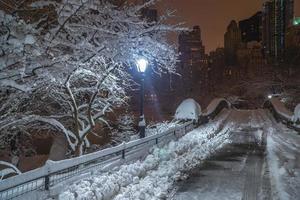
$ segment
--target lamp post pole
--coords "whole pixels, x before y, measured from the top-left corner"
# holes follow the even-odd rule
[[[140,138],[144,138],[145,136],[145,129],[146,125],[144,113],[144,96],[145,74],[143,71],[141,74],[141,86],[140,91],[141,89],[140,94],[140,117],[138,127],[139,125],[139,132]]]
[[[144,91],[145,73],[148,65],[148,61],[146,59],[142,58],[141,58],[136,61],[136,65],[141,77],[141,81],[140,86],[141,84],[140,93],[140,116],[139,123],[138,125],[140,138],[144,138],[145,136],[145,131],[146,123],[144,113]]]

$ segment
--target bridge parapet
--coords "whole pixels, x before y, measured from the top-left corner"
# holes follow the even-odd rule
[[[294,122],[293,119],[293,115],[294,115],[291,111],[287,109],[283,103],[277,98],[271,98],[271,99],[265,102],[263,106],[266,109],[270,110],[270,111],[276,120],[278,122],[282,122],[282,123],[287,125],[290,128],[296,130],[299,134],[300,132],[300,124],[298,120],[298,122]]]

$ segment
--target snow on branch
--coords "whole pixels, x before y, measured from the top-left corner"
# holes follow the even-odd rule
[[[148,59],[153,71],[160,74],[165,72],[174,73],[178,56],[175,47],[166,42],[167,32],[182,30],[176,25],[164,24],[163,20],[152,22],[141,17],[141,10],[157,1],[152,0],[142,5],[117,7],[108,1],[88,0],[64,0],[53,3],[46,1],[39,1],[30,5],[33,7],[54,6],[57,13],[57,25],[43,33],[35,24],[27,24],[18,18],[2,13],[1,22],[4,31],[0,31],[0,67],[0,88],[9,89],[8,95],[0,99],[1,104],[0,113],[0,138],[14,129],[11,127],[21,126],[29,131],[34,125],[38,129],[42,127],[50,130],[62,132],[66,137],[72,150],[75,155],[81,155],[89,144],[87,137],[97,122],[109,125],[106,118],[107,113],[111,112],[116,108],[125,104],[128,99],[126,90],[130,89],[133,81],[128,69],[142,56]]]

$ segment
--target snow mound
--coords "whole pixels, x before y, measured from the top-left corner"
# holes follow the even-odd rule
[[[293,113],[287,109],[281,101],[277,98],[273,98],[270,100],[276,111],[278,113],[282,116],[286,118],[286,119],[290,121],[292,119],[293,115]]]
[[[294,111],[293,120],[295,122],[300,121],[300,104],[299,104],[295,107]]]
[[[175,119],[183,120],[190,119],[194,120],[198,120],[199,116],[202,112],[201,113],[201,108],[199,104],[193,99],[186,99],[180,104],[176,110],[175,117]]]
[[[230,130],[234,129],[232,124],[228,124],[223,128],[223,124],[229,113],[225,113],[221,118],[204,126],[194,130],[188,133],[177,141],[173,141],[161,147],[157,146],[150,150],[148,156],[143,160],[138,160],[130,164],[125,164],[115,168],[107,172],[97,171],[90,177],[80,180],[67,187],[68,188],[57,196],[59,200],[93,199],[106,200],[110,199],[119,200],[133,200],[137,199],[141,200],[149,199],[154,200],[163,199],[167,199],[167,195],[174,185],[175,181],[180,180],[186,176],[184,172],[193,168],[225,145],[230,142]],[[221,126],[223,129],[219,131]]]
[[[226,100],[227,99],[221,98],[216,98],[214,99],[213,99],[209,105],[208,105],[206,109],[203,113],[203,115],[207,116],[212,114],[222,102],[226,102],[226,103],[228,106],[229,108],[231,103]]]

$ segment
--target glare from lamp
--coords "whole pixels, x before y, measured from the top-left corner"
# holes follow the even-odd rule
[[[144,73],[146,70],[148,65],[148,61],[146,59],[142,58],[140,60],[139,58],[136,62],[137,68],[139,72]]]
[[[272,95],[268,95],[268,99],[272,99]]]

